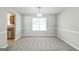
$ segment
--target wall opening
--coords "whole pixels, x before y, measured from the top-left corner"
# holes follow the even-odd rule
[[[15,14],[11,12],[8,12],[7,17],[7,35],[8,47],[11,47],[13,44],[15,40]]]

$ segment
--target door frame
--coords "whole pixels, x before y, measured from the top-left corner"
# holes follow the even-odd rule
[[[14,39],[12,40],[16,40],[16,14],[14,12],[10,11],[8,11],[7,14],[9,13],[13,14],[14,18]],[[7,23],[8,21],[8,16],[7,18]],[[8,22],[7,25],[8,26]],[[9,27],[7,27],[7,28],[8,28]],[[7,33],[8,35],[8,32]],[[7,36],[7,38],[8,38],[8,37]]]

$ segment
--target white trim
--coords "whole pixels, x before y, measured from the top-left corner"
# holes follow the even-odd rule
[[[2,31],[4,32],[0,32],[0,34],[6,33],[8,31]]]
[[[19,36],[14,40],[16,40],[20,39],[23,35]]]
[[[68,29],[59,28],[56,30],[61,30],[74,33],[79,34],[79,31],[76,31]]]
[[[9,45],[5,45],[0,48],[7,48],[8,46]]]
[[[59,38],[71,46],[76,49],[79,50],[79,47],[76,46],[72,44],[66,40],[61,37],[57,36]]]
[[[42,36],[40,37],[46,36],[44,37],[49,36],[49,37],[53,36],[57,36],[55,35],[22,35],[28,37],[29,36],[33,36],[33,37],[37,36],[35,37]]]
[[[58,27],[57,32],[59,30],[69,32],[76,34],[79,34],[79,32],[77,31],[67,29],[59,28]],[[74,45],[66,40],[62,37],[61,38],[58,34],[57,37],[64,41],[70,45],[78,50],[79,50],[79,46],[78,48],[76,45]]]

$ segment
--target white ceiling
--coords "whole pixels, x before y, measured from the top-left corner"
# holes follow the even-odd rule
[[[41,13],[44,14],[56,14],[60,12],[64,9],[66,8],[63,7],[41,7],[40,10]],[[37,14],[39,11],[38,7],[16,7],[16,9],[17,9],[19,13],[24,14]]]

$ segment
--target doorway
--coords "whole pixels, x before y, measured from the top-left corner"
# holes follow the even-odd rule
[[[11,13],[13,12],[8,12],[7,17],[8,22],[6,23],[8,24],[7,29],[7,35],[8,47],[10,47],[14,44],[15,38],[15,14]]]

